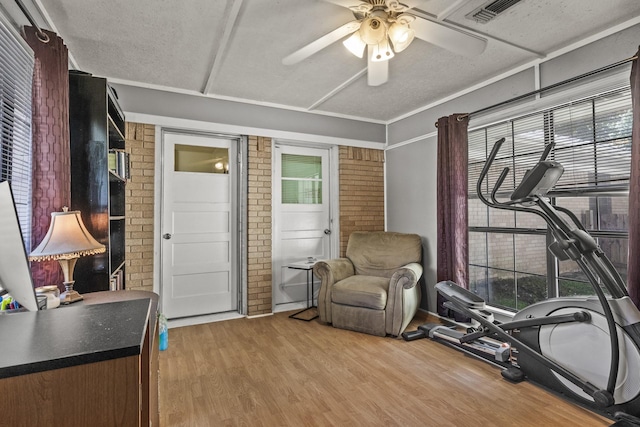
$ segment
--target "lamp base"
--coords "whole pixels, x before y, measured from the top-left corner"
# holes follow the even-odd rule
[[[65,281],[62,283],[65,287],[65,291],[60,296],[60,304],[70,304],[84,299],[77,291],[76,292],[73,288],[75,281],[69,281],[67,278],[69,277],[67,272],[65,272]],[[75,266],[75,262],[77,258],[72,259],[70,272],[71,276],[73,273],[73,267]],[[61,264],[62,266],[62,260],[59,260]]]
[[[73,290],[68,290],[70,291],[63,292],[60,296],[60,303],[63,304],[70,304],[78,301],[83,300],[83,296],[78,293],[77,291]]]

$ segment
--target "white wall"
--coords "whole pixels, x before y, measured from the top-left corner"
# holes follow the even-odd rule
[[[387,230],[401,232],[418,234],[422,237],[423,249],[423,278],[422,282],[423,298],[423,308],[427,308],[424,302],[435,301],[435,291],[433,287],[436,282],[436,173],[437,144],[435,136],[386,151],[386,176]]]

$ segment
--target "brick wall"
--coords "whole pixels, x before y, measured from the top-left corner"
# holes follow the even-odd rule
[[[126,123],[125,142],[125,150],[130,153],[130,163],[131,179],[126,183],[125,192],[126,241],[125,246],[125,287],[130,290],[144,290],[153,291],[153,244],[154,232],[153,228],[154,212],[154,157],[155,127],[151,125],[132,123]]]
[[[339,192],[340,214],[340,256],[344,256],[349,236],[353,231],[384,231],[384,151],[380,150],[340,146],[339,151],[339,177],[340,187]]]
[[[247,231],[248,235],[248,255],[247,260],[248,278],[247,303],[249,316],[271,313],[272,309],[272,211],[271,203],[272,195],[271,163],[272,143],[270,138],[250,136],[248,140],[248,213]]]

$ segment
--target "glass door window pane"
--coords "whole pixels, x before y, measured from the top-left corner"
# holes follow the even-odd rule
[[[575,215],[585,228],[587,230],[592,231],[598,229],[596,214],[596,196],[587,196],[585,197],[564,197],[556,199],[556,205],[563,207],[571,211]]]
[[[558,279],[558,296],[562,297],[579,296],[590,296],[595,294],[595,293],[591,284],[587,282],[583,281],[567,279]]]
[[[487,233],[481,232],[475,232],[471,231],[468,233],[469,243],[469,263],[473,265],[482,266],[487,266]]]
[[[488,210],[487,206],[482,203],[479,198],[468,198],[468,220],[470,226],[475,226],[484,227],[488,226]]]
[[[311,181],[291,180],[282,179],[282,203],[289,204],[322,204],[322,181],[315,182]]]
[[[228,148],[212,147],[208,147],[176,144],[174,152],[175,156],[174,169],[177,172],[191,172],[202,173],[225,174],[229,174],[229,152]]]
[[[281,183],[282,197],[282,203],[287,204],[322,204],[322,158],[319,156],[311,156],[287,154],[282,154],[282,179]]]
[[[488,266],[491,267],[504,270],[513,271],[515,267],[514,248],[514,235],[505,233],[488,233]]]
[[[627,197],[598,197],[598,209],[600,222],[599,227],[600,230],[609,231],[618,231],[627,232],[628,228],[628,218],[629,210],[628,203],[629,201]]]
[[[497,270],[489,268],[488,271],[488,290],[489,298],[485,301],[490,305],[508,309],[516,309],[516,289],[515,274],[511,271]]]
[[[529,274],[516,273],[517,285],[517,305],[516,309],[520,310],[527,306],[547,299],[548,295],[547,289],[548,289],[546,276],[542,276]]]
[[[482,298],[487,302],[490,298],[489,290],[488,273],[488,269],[485,267],[473,266],[469,266],[469,290]]]
[[[311,156],[287,154],[282,154],[282,178],[297,178],[322,179],[322,159],[318,156]]]
[[[546,235],[515,234],[515,270],[521,273],[527,273],[534,275],[544,276],[546,283],[547,265],[547,258]]]
[[[602,250],[609,259],[620,276],[625,283],[627,282],[627,272],[628,250],[628,239],[624,238],[609,238],[601,237],[597,239],[598,243]]]

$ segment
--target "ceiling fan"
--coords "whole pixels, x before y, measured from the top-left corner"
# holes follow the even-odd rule
[[[466,56],[474,56],[483,52],[487,44],[486,40],[412,14],[410,10],[425,2],[425,0],[405,0],[401,2],[396,0],[324,0],[351,9],[356,19],[343,25],[285,57],[282,62],[286,65],[296,64],[350,34],[352,35],[342,42],[347,49],[361,59],[367,49],[368,73],[368,86],[378,86],[388,81],[388,60],[406,48],[416,37],[458,54]]]

